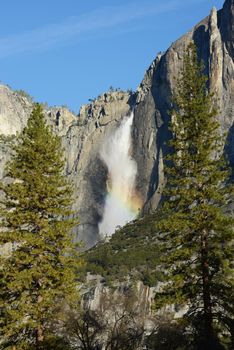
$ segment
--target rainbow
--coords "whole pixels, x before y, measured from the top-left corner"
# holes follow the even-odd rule
[[[120,188],[112,188],[109,183],[109,180],[107,183],[107,195],[113,197],[118,204],[124,209],[130,213],[131,213],[135,218],[141,209],[143,204],[143,200],[140,194],[138,194],[135,190],[134,193],[130,193],[128,196],[129,188],[128,190],[127,186],[123,186]]]

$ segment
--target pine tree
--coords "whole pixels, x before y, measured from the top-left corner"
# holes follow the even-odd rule
[[[64,168],[64,162],[60,139],[52,133],[50,127],[46,125],[41,105],[36,104],[25,128],[19,138],[19,142],[13,146],[13,153],[12,158],[7,167],[8,183],[0,183],[4,194],[1,207],[1,215],[0,246],[11,243],[12,251],[8,256],[0,255],[0,331],[3,347],[8,345],[15,349],[22,349],[29,343],[31,350],[34,346],[38,349],[46,336],[47,328],[54,315],[55,307],[64,301],[71,302],[77,298],[74,268],[77,263],[71,237],[69,233],[76,221],[68,218],[72,216],[70,208],[72,201],[72,187],[68,182],[63,174]]]
[[[156,297],[156,303],[158,308],[168,305],[186,305],[188,310],[187,314],[194,322],[199,319],[201,350],[215,349],[215,333],[221,324],[231,333],[229,324],[233,324],[234,304],[234,239],[233,228],[234,220],[224,211],[231,198],[234,189],[227,181],[229,174],[223,154],[223,140],[217,120],[217,111],[212,105],[212,94],[207,91],[207,78],[203,73],[203,64],[198,60],[195,45],[191,43],[185,51],[183,66],[178,81],[173,103],[174,107],[171,113],[171,126],[172,138],[170,142],[171,152],[167,159],[168,163],[166,167],[167,185],[165,191],[165,200],[160,210],[161,219],[156,224],[159,234],[159,242],[163,255],[161,267],[165,275],[165,283]]]

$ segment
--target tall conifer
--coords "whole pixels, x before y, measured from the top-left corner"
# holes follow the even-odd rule
[[[164,254],[162,261],[162,268],[165,272],[166,282],[156,297],[156,302],[158,307],[172,304],[185,305],[188,309],[187,315],[194,320],[199,319],[201,350],[215,349],[215,329],[222,324],[228,329],[229,334],[233,331],[229,325],[233,324],[234,306],[234,247],[233,218],[224,212],[231,196],[231,187],[227,180],[229,174],[222,156],[223,150],[223,142],[220,131],[220,126],[217,120],[217,112],[212,105],[212,94],[208,93],[206,85],[207,79],[203,72],[203,65],[198,61],[195,46],[191,43],[185,51],[183,67],[177,82],[177,87],[174,100],[174,107],[171,114],[171,125],[172,139],[170,143],[172,152],[168,157],[168,164],[166,168],[167,184],[165,191],[165,201],[161,209],[161,218],[156,225],[159,232],[159,243]]]
[[[0,246],[11,243],[12,251],[8,256],[0,255],[0,330],[1,338],[14,349],[23,349],[28,343],[31,350],[35,346],[39,348],[45,337],[50,320],[53,319],[55,307],[66,299],[70,301],[76,298],[74,267],[76,263],[74,249],[69,232],[74,225],[74,220],[67,219],[71,215],[70,206],[72,202],[72,188],[63,174],[64,168],[64,159],[59,138],[52,133],[50,127],[46,125],[41,106],[36,104],[25,128],[19,138],[19,142],[13,148],[12,158],[7,167],[7,175],[10,179],[6,184],[2,183],[1,187],[4,193],[1,208],[1,217]]]

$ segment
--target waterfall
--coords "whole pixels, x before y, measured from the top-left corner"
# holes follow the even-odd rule
[[[131,143],[131,128],[134,114],[132,112],[130,116],[124,118],[120,125],[105,141],[101,149],[100,154],[101,159],[104,161],[108,169],[107,189],[107,193],[104,210],[103,218],[99,225],[99,231],[102,236],[109,236],[114,233],[117,226],[122,226],[135,218],[141,205],[139,198],[135,192],[135,180],[137,172],[137,165],[130,155]]]

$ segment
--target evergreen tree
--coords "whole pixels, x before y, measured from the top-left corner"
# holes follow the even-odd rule
[[[36,104],[25,128],[19,138],[19,142],[13,146],[12,158],[7,167],[7,175],[9,179],[6,183],[0,183],[4,194],[1,207],[1,216],[0,245],[3,249],[4,244],[12,243],[12,251],[8,256],[0,254],[0,333],[3,348],[23,349],[30,343],[30,350],[34,347],[39,348],[46,336],[47,329],[51,320],[54,316],[55,305],[62,304],[65,299],[69,302],[76,300],[75,276],[74,269],[76,262],[75,252],[69,232],[77,221],[67,218],[72,215],[70,208],[72,201],[72,188],[63,174],[64,168],[64,161],[59,137],[53,135],[50,127],[46,125],[41,106]]]
[[[159,243],[163,253],[162,263],[161,267],[165,275],[165,283],[156,297],[157,308],[167,305],[186,305],[188,309],[187,315],[194,320],[199,320],[200,349],[205,350],[215,349],[215,333],[222,323],[230,336],[231,330],[228,324],[233,324],[234,304],[234,241],[233,226],[234,220],[224,210],[231,197],[231,185],[227,180],[229,173],[223,157],[223,140],[217,118],[217,112],[212,105],[212,94],[208,92],[206,87],[207,79],[203,72],[203,64],[198,61],[195,45],[190,44],[186,50],[184,56],[183,68],[177,82],[177,88],[174,99],[174,105],[171,115],[171,126],[172,138],[170,142],[171,150],[166,168],[167,184],[165,191],[165,200],[160,210],[161,218],[156,225],[159,232]]]

